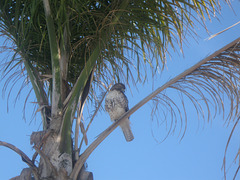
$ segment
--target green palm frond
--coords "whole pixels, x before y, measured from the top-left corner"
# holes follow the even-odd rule
[[[140,65],[145,64],[154,65],[153,71],[164,65],[168,44],[175,48],[175,44],[181,45],[183,38],[183,32],[188,31],[190,33],[194,26],[193,16],[196,12],[200,18],[204,19],[206,13],[212,15],[218,7],[218,1],[204,1],[200,0],[190,1],[156,1],[152,0],[148,1],[129,1],[128,5],[125,9],[121,9],[120,5],[120,1],[60,1],[51,1],[50,5],[55,25],[57,40],[60,44],[63,39],[64,28],[70,36],[69,42],[70,54],[68,76],[68,81],[72,88],[90,55],[93,51],[96,43],[104,40],[104,37],[109,37],[108,41],[104,43],[104,48],[101,56],[99,59],[98,72],[105,69],[103,65],[109,63],[116,72],[113,76],[117,79],[122,75],[117,72],[124,67],[128,73],[132,70],[132,66],[129,66],[128,62],[132,62],[136,67],[137,72],[140,74]],[[43,5],[41,1],[30,2],[26,0],[24,1],[1,1],[1,32],[11,38],[17,46],[16,48],[34,65],[38,72],[43,75],[51,73],[51,62],[50,45],[48,39],[48,32],[44,12]],[[113,20],[120,11],[122,16],[113,22]],[[134,54],[135,60],[126,55],[127,53]],[[153,60],[148,56],[154,56]],[[137,79],[142,77],[138,75]]]
[[[218,0],[205,1],[201,0],[187,1],[157,1],[153,0],[147,1],[91,1],[87,0],[79,1],[50,1],[50,16],[46,16],[44,9],[44,3],[41,1],[31,1],[25,0],[9,1],[5,0],[0,2],[0,30],[1,34],[6,36],[10,39],[14,46],[15,54],[14,58],[6,65],[6,72],[10,73],[12,69],[8,71],[9,67],[13,67],[24,62],[28,62],[38,73],[41,81],[46,76],[53,77],[47,79],[47,84],[46,93],[50,98],[49,106],[57,105],[52,102],[59,98],[53,98],[52,93],[56,93],[54,88],[56,84],[60,84],[57,89],[68,93],[72,90],[84,69],[97,44],[102,44],[101,51],[97,59],[95,74],[93,80],[98,87],[101,84],[110,84],[112,80],[117,81],[121,80],[127,82],[131,80],[134,82],[144,80],[147,76],[147,72],[142,70],[145,66],[149,65],[153,74],[158,69],[164,69],[165,60],[169,45],[175,48],[177,43],[180,47],[185,36],[184,32],[191,33],[194,28],[194,22],[196,13],[203,21],[206,15],[213,15],[219,7]],[[68,94],[64,94],[58,102],[58,107],[61,107],[61,100],[63,103]],[[63,71],[59,74],[55,74],[59,68]],[[137,76],[133,76],[135,70]],[[18,77],[22,74],[14,74]],[[60,64],[57,63],[59,58]]]
[[[52,116],[56,116],[55,117],[62,113],[62,101],[63,101],[61,97],[62,83],[60,63],[59,46],[57,41],[56,36],[55,28],[50,7],[50,4],[48,0],[43,0],[44,10],[45,14],[49,40],[51,56],[52,82],[52,106],[51,110],[52,112]]]

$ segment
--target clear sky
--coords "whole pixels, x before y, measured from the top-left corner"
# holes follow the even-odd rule
[[[197,114],[192,109],[192,104],[186,105],[189,112],[186,134],[182,140],[178,137],[178,133],[171,135],[162,143],[155,142],[152,131],[157,139],[161,140],[166,134],[161,125],[159,129],[156,126],[156,117],[152,122],[151,115],[151,102],[140,109],[131,116],[132,128],[135,138],[131,143],[126,142],[120,129],[116,129],[92,154],[87,162],[89,171],[92,171],[96,180],[142,180],[149,179],[156,180],[160,179],[167,180],[208,180],[223,179],[223,172],[221,169],[223,161],[225,147],[233,125],[233,122],[227,126],[221,115],[217,116],[209,123],[197,118]],[[209,36],[201,26],[195,30],[199,35],[197,43],[193,38],[188,38],[188,43],[184,45],[184,57],[181,55],[179,50],[171,54],[172,58],[167,63],[167,69],[158,77],[154,79],[154,88],[151,79],[143,86],[137,84],[138,90],[132,87],[132,93],[128,88],[126,91],[129,101],[130,108],[155,89],[165,83],[165,82],[232,41],[239,37],[240,33],[240,24],[235,27],[209,41],[205,40]],[[9,112],[7,112],[7,96],[0,100],[1,113],[0,114],[0,140],[8,142],[16,146],[26,153],[31,158],[34,152],[29,142],[31,132],[40,129],[40,120],[38,115],[36,120],[31,120],[33,109],[34,96],[31,96],[26,109],[26,122],[22,117],[22,110],[29,87],[22,92],[21,97],[14,107],[14,99],[21,84],[16,83],[14,87],[12,95],[9,100]],[[28,167],[16,153],[11,150],[4,147],[0,147],[0,179],[5,180],[20,174],[22,168]],[[240,20],[240,2],[236,0],[231,3],[235,13],[226,5],[222,4],[222,13],[218,18],[206,23],[211,34],[216,33],[232,25]],[[89,131],[88,138],[91,143],[96,137],[96,136],[111,124],[109,117],[103,110],[95,119]],[[236,167],[235,163],[231,164],[239,147],[239,133],[236,133],[231,142],[228,154],[229,179],[232,179]],[[4,82],[0,82],[0,89],[2,89]],[[0,58],[3,59],[5,56],[1,54]],[[159,119],[164,118],[160,114]],[[89,116],[85,114],[86,118]]]

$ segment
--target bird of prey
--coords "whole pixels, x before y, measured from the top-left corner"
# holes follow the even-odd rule
[[[105,109],[109,114],[110,117],[113,122],[119,119],[123,114],[129,110],[128,104],[128,100],[125,94],[124,95],[125,89],[125,85],[121,83],[117,83],[113,85],[106,97],[105,102]],[[128,117],[121,122],[120,126],[122,130],[124,135],[127,142],[132,141],[134,138],[130,126],[130,122]]]

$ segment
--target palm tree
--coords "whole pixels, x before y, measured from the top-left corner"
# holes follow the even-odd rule
[[[87,0],[75,1],[51,1],[47,0],[37,1],[18,0],[10,2],[6,0],[0,2],[0,31],[8,40],[8,47],[14,50],[14,54],[11,60],[7,62],[2,70],[5,75],[10,74],[8,81],[15,77],[25,77],[24,83],[31,83],[36,96],[39,111],[41,112],[43,131],[32,133],[31,142],[34,146],[36,153],[31,161],[21,150],[5,142],[0,142],[0,144],[8,147],[16,151],[30,167],[23,176],[28,177],[32,176],[36,179],[81,179],[92,178],[92,174],[84,171],[84,164],[94,149],[118,126],[122,119],[128,117],[152,98],[156,103],[160,100],[172,109],[173,101],[160,92],[168,87],[170,87],[180,91],[190,99],[198,111],[202,114],[201,107],[194,97],[186,88],[202,97],[207,107],[209,102],[201,90],[205,90],[210,96],[212,101],[217,107],[223,108],[220,91],[225,91],[232,103],[238,104],[237,74],[239,66],[235,60],[214,59],[214,56],[198,64],[191,69],[178,76],[146,98],[121,117],[118,121],[101,133],[97,139],[89,145],[83,153],[79,154],[83,141],[88,144],[86,133],[101,105],[105,94],[98,100],[95,94],[97,90],[107,91],[112,83],[121,81],[127,84],[131,81],[145,82],[146,72],[142,71],[144,66],[149,66],[154,74],[164,68],[169,45],[173,48],[180,47],[186,35],[192,35],[196,19],[193,15],[197,14],[200,18],[200,24],[204,24],[206,14],[209,18],[220,8],[218,0],[201,0],[183,1],[179,0],[159,1],[154,0],[144,1],[91,1]],[[89,125],[85,128],[81,120],[83,109],[86,101],[97,102],[97,106]],[[238,114],[238,107],[232,107],[228,119],[235,118]],[[71,136],[74,120],[76,125],[74,132],[74,143]],[[38,154],[40,158],[40,165],[36,167],[35,160]],[[79,147],[79,127],[81,131],[82,140]],[[137,72],[138,76],[133,76],[133,71]]]

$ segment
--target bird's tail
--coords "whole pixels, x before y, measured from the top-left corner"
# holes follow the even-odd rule
[[[121,128],[125,137],[126,141],[129,142],[133,140],[134,138],[133,134],[131,130],[130,123],[129,119],[125,120],[120,124],[120,126]]]

